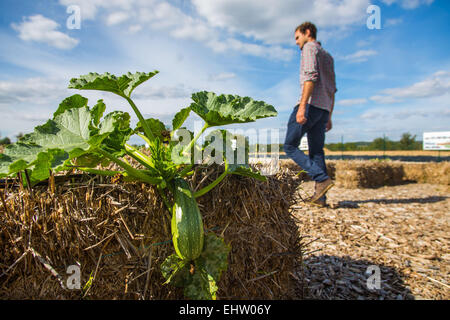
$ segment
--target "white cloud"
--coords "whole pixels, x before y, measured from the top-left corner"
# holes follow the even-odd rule
[[[268,58],[274,60],[282,60],[287,61],[291,60],[295,53],[295,51],[290,49],[286,49],[280,46],[273,45],[273,46],[255,44],[251,43],[244,42],[233,38],[229,38],[224,40],[212,40],[206,43],[206,45],[216,52],[221,52],[221,53],[229,51],[239,52],[240,54],[256,56]]]
[[[293,56],[295,52],[291,49],[285,49],[278,45],[263,45],[241,41],[226,33],[222,32],[217,28],[212,26],[202,19],[194,18],[188,15],[175,6],[165,2],[155,3],[152,8],[145,8],[138,13],[138,19],[142,24],[147,25],[152,29],[168,32],[174,39],[193,40],[202,43],[214,51],[219,53],[234,52],[239,52],[240,54],[257,56],[277,60],[282,60],[289,61]]]
[[[347,61],[351,63],[358,63],[367,61],[369,56],[370,57],[378,54],[378,52],[374,50],[360,50],[356,52],[342,57],[339,57],[338,55],[337,59],[340,60]]]
[[[384,103],[396,103],[408,99],[426,98],[440,96],[450,93],[450,71],[438,71],[429,78],[406,87],[400,88],[391,88],[381,91],[379,95],[372,96],[370,99],[377,102]]]
[[[237,0],[191,0],[200,15],[208,21],[210,25],[218,27],[243,35],[272,44],[294,44],[293,36],[295,27],[305,21],[311,21],[318,26],[318,38],[324,39],[321,35],[322,30],[336,29],[336,27],[346,27],[363,21],[366,17],[366,9],[370,2],[366,0],[345,0],[341,1],[327,0],[285,0],[275,3],[271,0],[249,0],[245,1]]]
[[[231,72],[222,72],[222,73],[211,75],[209,76],[209,80],[212,81],[224,81],[235,78],[236,76],[236,74]]]
[[[284,0],[275,6],[271,0],[217,0],[213,1],[199,0],[194,0],[189,3],[189,10],[184,10],[187,3],[178,1],[167,2],[159,0],[59,0],[60,4],[67,5],[80,5],[82,19],[94,19],[101,10],[107,13],[106,24],[131,23],[127,27],[128,33],[135,33],[146,30],[163,32],[176,39],[191,40],[199,42],[218,53],[237,52],[241,54],[262,57],[274,60],[288,61],[293,58],[295,51],[282,45],[294,46],[293,31],[297,25],[306,20],[312,20],[319,28],[319,39],[323,41],[330,37],[344,37],[349,26],[359,23],[363,23],[366,16],[365,10],[369,4],[369,0],[345,0],[338,2],[334,0]]]
[[[149,0],[59,0],[59,3],[64,6],[76,5],[80,7],[81,11],[81,18],[88,20],[94,20],[96,17],[99,9],[103,9],[107,8],[113,10],[129,10],[133,7],[137,5],[148,5],[153,3],[155,1]]]
[[[396,103],[401,102],[401,100],[391,96],[373,95],[375,96],[370,97],[370,101],[371,100],[378,103],[385,104],[392,104]]]
[[[448,107],[448,101],[450,101],[450,71],[441,70],[436,72],[426,79],[405,87],[384,89],[379,94],[366,99],[378,104],[369,107],[359,115],[352,119],[354,125],[348,124],[342,124],[338,125],[336,120],[334,128],[335,131],[327,134],[327,141],[334,140],[339,141],[341,134],[347,140],[353,136],[360,140],[370,140],[385,133],[391,139],[395,139],[405,132],[410,132],[421,137],[424,131],[439,131],[448,130],[450,111]],[[356,101],[359,99],[349,99],[349,103]]]
[[[395,26],[402,23],[404,21],[400,18],[393,18],[389,19],[386,19],[386,23],[385,21],[384,26],[385,27]]]
[[[132,25],[128,27],[128,32],[131,34],[133,34],[138,32],[142,30],[142,26],[140,25]]]
[[[160,86],[146,86],[145,90],[138,90],[133,96],[134,99],[152,99],[154,100],[165,99],[190,98],[192,92],[201,90],[196,90],[192,88],[188,88],[183,84],[179,84],[175,86],[164,85]]]
[[[346,99],[338,100],[336,104],[339,105],[343,106],[347,106],[362,105],[367,103],[368,101],[368,100],[363,98],[361,99]]]
[[[110,26],[122,23],[130,18],[128,14],[128,13],[120,11],[116,12],[114,12],[107,16],[106,23],[109,27]]]
[[[11,24],[12,28],[18,32],[21,40],[28,41],[34,41],[44,43],[59,49],[71,49],[77,45],[79,41],[57,30],[59,27],[58,23],[41,15],[35,15],[24,19],[20,24]]]
[[[433,3],[435,1],[433,0],[382,0],[382,2],[388,5],[392,5],[394,3],[399,3],[399,4],[402,8],[412,10],[410,9],[415,9],[420,6],[423,5],[429,5]]]
[[[335,121],[333,130],[327,133],[327,141],[340,141],[342,135],[345,141],[353,140],[366,141],[372,140],[377,137],[382,137],[384,133],[390,140],[398,140],[403,132],[409,132],[421,139],[424,131],[442,131],[448,129],[448,120],[450,115],[443,99],[433,99],[432,103],[435,107],[426,108],[420,103],[409,104],[394,108],[382,107],[375,107],[367,110],[356,118],[350,119],[349,123],[342,123],[340,119]]]
[[[388,112],[383,111],[385,110],[380,110],[377,109],[373,110],[369,110],[365,112],[358,117],[361,119],[376,119],[386,117],[388,116]]]
[[[63,79],[55,78],[27,78],[29,79],[14,81],[0,81],[0,104],[9,105],[15,103],[29,103],[43,105],[52,102],[56,99],[60,99],[69,93],[68,89],[61,85]]]

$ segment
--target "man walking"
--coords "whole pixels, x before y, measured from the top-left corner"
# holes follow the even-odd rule
[[[327,173],[323,148],[325,139],[325,132],[332,128],[331,116],[334,106],[336,88],[333,57],[320,46],[316,39],[317,30],[314,24],[306,22],[296,27],[295,36],[296,44],[300,47],[301,53],[300,81],[302,94],[289,119],[284,147],[286,154],[304,170],[315,182],[315,191],[313,196],[308,199],[308,203],[324,207],[326,203],[326,193],[334,184]],[[309,156],[305,155],[298,147],[302,136],[307,133]]]

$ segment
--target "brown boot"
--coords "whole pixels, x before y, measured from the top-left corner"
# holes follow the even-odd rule
[[[315,197],[315,193],[314,195],[307,198],[305,200],[306,203],[312,205],[317,206],[322,208],[323,207],[327,207],[326,201],[321,199],[314,201],[312,201],[313,197]]]
[[[311,198],[311,202],[317,203],[317,202],[330,188],[334,186],[334,184],[330,177],[327,179],[321,182],[316,182],[315,187],[315,193]]]

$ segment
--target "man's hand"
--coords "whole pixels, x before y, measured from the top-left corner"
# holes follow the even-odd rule
[[[302,125],[306,123],[307,122],[307,118],[305,117],[306,107],[303,107],[299,106],[296,116],[296,122]]]
[[[326,132],[332,129],[332,121],[330,117],[326,126]]]

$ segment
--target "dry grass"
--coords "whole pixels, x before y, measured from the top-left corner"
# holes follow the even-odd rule
[[[153,187],[138,183],[113,183],[108,179],[85,175],[67,185],[57,185],[52,193],[52,187],[42,186],[36,187],[31,191],[24,188],[0,190],[1,199],[0,204],[0,298],[7,299],[183,299],[183,290],[165,285],[159,267],[166,257],[175,252],[171,242],[170,215]],[[206,229],[224,236],[226,242],[232,245],[228,269],[219,283],[218,299],[287,299],[298,298],[302,291],[292,272],[302,263],[302,242],[295,220],[289,212],[296,186],[291,177],[281,173],[276,177],[270,177],[266,183],[239,176],[230,176],[211,192],[198,199]],[[83,287],[92,275],[92,285],[84,290],[66,290],[62,287],[67,279],[66,270],[68,266],[78,263],[81,267],[81,279]],[[197,168],[190,181],[194,185],[204,186],[220,174],[220,170],[208,170]]]

